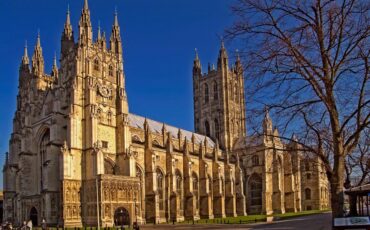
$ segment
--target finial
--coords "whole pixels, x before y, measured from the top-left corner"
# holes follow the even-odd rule
[[[117,6],[115,6],[114,21],[114,26],[118,26],[118,19]]]
[[[40,35],[40,29],[38,29],[37,40],[37,46],[41,46]]]
[[[27,40],[25,40],[24,52],[24,56],[27,57],[28,57],[28,49]]]
[[[199,60],[199,58],[197,48],[195,48],[195,59],[198,60]]]
[[[56,51],[54,51],[53,67],[54,65],[56,67],[57,66],[57,62]]]
[[[98,31],[97,40],[100,40],[101,38],[101,31],[100,24],[100,20],[98,20]]]
[[[67,9],[67,11],[66,15],[67,13],[66,21],[66,25],[70,25],[70,13],[69,4],[68,4]]]
[[[88,10],[88,0],[84,0],[84,10]]]
[[[235,53],[236,51],[236,55],[237,61],[240,61],[240,54],[238,49],[236,49]]]
[[[225,48],[224,43],[224,39],[225,38],[221,37],[221,48],[224,49]]]

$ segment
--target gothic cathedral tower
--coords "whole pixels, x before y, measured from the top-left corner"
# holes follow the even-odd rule
[[[246,136],[245,111],[245,105],[243,68],[238,54],[235,66],[229,67],[229,59],[223,42],[222,41],[217,63],[217,69],[213,66],[208,65],[208,73],[203,74],[197,51],[194,62],[193,71],[193,86],[194,108],[194,123],[196,132],[210,137],[217,142],[218,142],[221,148],[231,152],[233,145],[238,138]]]

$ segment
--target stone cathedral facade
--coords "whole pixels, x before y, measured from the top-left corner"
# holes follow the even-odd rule
[[[275,152],[270,148],[277,145],[288,149],[293,144],[284,144],[278,137],[271,138],[272,122],[267,113],[264,123],[265,136],[261,137],[250,137],[246,135],[243,69],[238,57],[233,67],[229,67],[229,60],[225,46],[221,45],[216,68],[208,66],[208,73],[203,73],[198,55],[194,59],[193,76],[195,133],[188,131],[130,113],[126,92],[122,43],[117,15],[115,14],[110,38],[99,31],[94,40],[88,4],[85,0],[78,26],[78,34],[76,40],[72,27],[68,10],[61,41],[60,67],[55,60],[50,74],[44,73],[44,62],[40,36],[38,35],[32,59],[28,55],[26,46],[19,70],[19,89],[9,149],[3,170],[4,178],[4,220],[19,224],[29,219],[37,226],[44,220],[50,225],[69,226],[109,226],[125,224],[191,220],[208,218],[245,215],[249,213],[269,213],[324,208],[328,206],[327,180],[322,176],[322,168],[310,161],[304,171],[300,165],[305,162],[300,153],[296,151]],[[306,174],[311,174],[308,180]]]

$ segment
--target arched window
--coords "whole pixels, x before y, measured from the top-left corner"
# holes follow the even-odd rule
[[[44,177],[45,176],[44,173],[44,165],[45,167],[48,163],[47,156],[47,148],[50,138],[50,133],[48,129],[44,134],[41,139],[39,148],[41,164],[41,178],[40,183],[41,189],[44,189],[44,185],[46,185],[46,181]]]
[[[177,198],[180,204],[180,210],[184,209],[183,208],[182,191],[182,178],[181,174],[177,169],[176,171],[176,188],[178,196]]]
[[[209,89],[208,84],[205,84],[204,87],[204,93],[205,101],[203,102],[208,103],[209,101]]]
[[[311,200],[311,190],[308,188],[306,188],[305,191],[305,199],[307,200]]]
[[[49,142],[50,137],[50,133],[48,129],[44,134],[41,140],[40,145],[40,153],[43,160],[42,164],[46,163],[44,162],[47,158],[47,146]]]
[[[262,204],[262,181],[261,177],[255,174],[254,174],[250,177],[249,182],[249,190],[250,204],[252,206],[261,206]]]
[[[100,68],[100,63],[97,57],[95,60],[94,58],[94,70],[98,71]]]
[[[216,81],[214,81],[213,86],[213,98],[214,100],[218,100],[218,86]]]
[[[113,66],[111,65],[109,65],[108,70],[108,74],[109,76],[113,76]]]
[[[259,164],[259,157],[257,155],[253,155],[252,158],[252,165],[254,166],[258,166]]]
[[[199,209],[199,200],[198,185],[198,178],[196,174],[194,173],[192,174],[193,184],[193,191],[196,201],[196,209]]]
[[[209,137],[210,135],[210,126],[207,120],[206,119],[204,126],[205,124],[205,135]]]
[[[159,209],[162,210],[164,209],[164,198],[163,191],[164,193],[163,187],[164,189],[163,180],[163,174],[161,170],[157,168],[156,172],[157,176],[157,185],[159,197]]]
[[[219,141],[220,135],[219,124],[217,119],[214,120],[215,131],[215,135],[216,139],[218,139]]]

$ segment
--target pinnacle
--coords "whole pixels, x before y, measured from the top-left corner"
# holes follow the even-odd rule
[[[84,8],[82,9],[87,10],[88,10],[89,6],[88,8],[88,0],[84,0]]]

